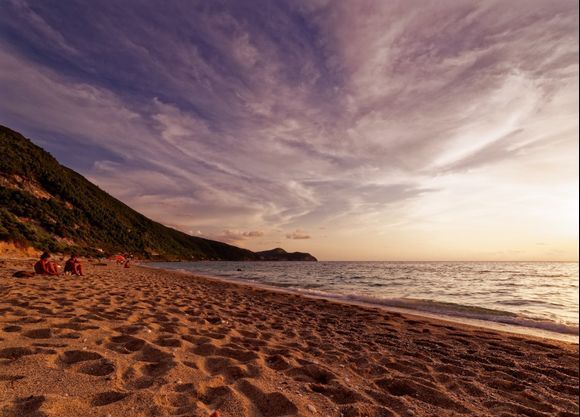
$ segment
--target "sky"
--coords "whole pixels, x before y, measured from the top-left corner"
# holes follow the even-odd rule
[[[578,46],[579,14],[577,1],[468,1],[264,0],[144,1],[0,0],[0,123],[18,131],[117,198],[148,217],[193,235],[216,239],[254,250],[282,247],[289,251],[308,251],[322,260],[578,260]]]

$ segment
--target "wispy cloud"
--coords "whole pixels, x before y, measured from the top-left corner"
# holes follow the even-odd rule
[[[216,236],[212,236],[212,238],[222,241],[230,243],[239,243],[246,240],[251,239],[259,238],[264,236],[264,232],[255,230],[250,231],[246,231],[232,230],[226,229],[220,234]]]
[[[291,2],[244,1],[202,2],[194,4],[154,2],[139,3],[140,14],[132,13],[137,4],[69,2],[65,5],[11,0],[0,17],[0,122],[25,133],[65,162],[144,214],[185,231],[198,231],[258,249],[261,241],[277,241],[296,234],[287,230],[330,229],[328,241],[316,236],[301,242],[331,257],[337,241],[355,233],[362,241],[390,235],[387,231],[406,224],[430,229],[437,208],[457,211],[456,219],[481,207],[472,205],[488,180],[508,188],[502,210],[523,211],[519,194],[529,191],[527,180],[541,162],[545,176],[535,183],[538,199],[525,204],[542,204],[540,195],[556,182],[569,184],[577,168],[578,117],[578,7],[574,1],[536,2],[466,2],[442,1],[417,6],[408,2],[341,1]],[[264,240],[243,234],[264,230]],[[487,217],[498,216],[498,208],[488,208]]]
[[[311,239],[311,236],[303,231],[297,230],[293,232],[285,235],[287,239],[296,240],[304,240]]]

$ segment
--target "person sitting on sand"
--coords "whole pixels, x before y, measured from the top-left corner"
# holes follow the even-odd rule
[[[75,254],[72,254],[70,258],[65,264],[64,271],[65,273],[69,273],[73,275],[83,276],[83,269],[82,265],[80,261]]]
[[[54,262],[49,261],[51,255],[47,252],[44,252],[41,256],[39,261],[36,262],[34,266],[34,270],[36,274],[47,275],[57,275],[59,274],[58,270],[59,266]]]

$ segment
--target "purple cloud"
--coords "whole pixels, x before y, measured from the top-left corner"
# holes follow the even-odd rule
[[[0,122],[22,132],[111,193],[148,216],[186,232],[203,230],[205,235],[257,246],[258,236],[244,235],[258,230],[272,241],[300,236],[299,230],[326,227],[334,231],[359,231],[366,227],[369,237],[380,224],[422,222],[408,213],[426,197],[449,201],[449,187],[475,171],[528,166],[533,158],[552,148],[554,161],[578,150],[578,6],[572,1],[535,3],[438,1],[417,7],[409,2],[325,1],[292,3],[257,1],[188,4],[155,2],[139,3],[140,14],[133,13],[137,3],[33,2],[10,0],[0,18]],[[547,167],[555,173],[563,167],[575,171],[569,160]],[[509,171],[514,181],[525,174]]]

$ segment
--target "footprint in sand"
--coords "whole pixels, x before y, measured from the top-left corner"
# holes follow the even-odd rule
[[[116,369],[115,365],[110,360],[103,358],[94,361],[88,362],[79,367],[78,372],[93,376],[97,376],[101,377],[103,376],[107,376],[113,373]]]
[[[125,325],[127,326],[123,326],[115,328],[114,330],[120,333],[127,335],[133,335],[145,329],[145,325]]]
[[[61,323],[54,326],[55,327],[63,329],[68,329],[77,331],[92,330],[98,330],[99,328],[98,326],[83,324],[72,320],[70,321],[65,323]]]
[[[134,353],[140,350],[144,347],[146,342],[144,340],[128,335],[122,335],[118,336],[114,336],[109,339],[110,342],[106,345],[108,349],[112,350],[118,353],[125,354],[129,354]]]
[[[212,376],[221,375],[228,384],[232,383],[240,379],[253,377],[247,366],[237,363],[230,358],[216,356],[213,356],[205,358],[205,368]]]
[[[38,329],[34,329],[24,332],[23,335],[24,336],[28,338],[37,339],[48,339],[52,337],[52,333],[51,329],[47,328],[42,328]]]
[[[77,372],[93,376],[97,376],[100,377],[109,375],[114,372],[116,368],[113,362],[103,357],[98,353],[89,351],[75,350],[66,351],[58,357],[57,362],[67,367],[75,367],[75,365],[80,364],[80,365],[73,369]]]
[[[31,355],[35,354],[36,352],[28,348],[24,347],[11,347],[9,348],[0,349],[0,359],[15,360],[20,358],[24,356]]]
[[[239,391],[245,395],[262,414],[271,417],[297,415],[298,411],[297,406],[283,394],[279,392],[266,393],[262,390],[247,380],[241,380],[238,385]]]
[[[31,396],[19,398],[15,399],[10,406],[9,406],[1,411],[3,412],[2,416],[9,417],[43,417],[47,415],[39,410],[42,406],[45,401],[45,396],[35,396],[31,395]]]
[[[393,379],[384,378],[374,382],[380,388],[392,395],[398,397],[406,396],[444,409],[452,409],[464,413],[468,412],[468,410],[460,404],[439,390],[429,387],[421,383],[416,382],[410,379]]]
[[[157,339],[154,343],[162,347],[180,347],[183,343],[178,339],[171,336],[162,336]]]
[[[315,364],[307,364],[301,367],[293,368],[286,372],[287,375],[300,382],[307,382],[325,385],[330,383],[332,381],[337,379],[336,375],[325,367]]]
[[[69,351],[65,351],[62,355],[59,356],[58,360],[64,364],[68,365],[72,365],[81,362],[102,359],[102,355],[98,353],[89,351],[77,350],[73,350]]]
[[[92,406],[98,407],[114,403],[122,400],[128,396],[128,393],[113,391],[108,391],[94,395],[90,402]]]
[[[178,384],[168,393],[158,395],[156,399],[160,406],[169,410],[169,414],[174,415],[191,415],[196,412],[201,412],[202,408],[199,399],[201,395],[192,383],[188,383],[186,384]],[[204,412],[202,415],[206,415]]]
[[[143,375],[132,367],[130,367],[122,374],[122,378],[125,388],[131,390],[139,390],[146,389],[152,386],[156,382],[153,378]]]
[[[291,365],[283,356],[278,354],[273,354],[275,355],[271,355],[266,358],[266,365],[270,368],[276,371],[283,371],[288,369],[292,366]]]
[[[3,328],[4,333],[5,332],[18,332],[23,329],[22,328],[21,326],[14,325],[10,325]]]
[[[353,390],[347,388],[337,383],[331,385],[311,384],[310,387],[313,392],[319,393],[327,397],[332,401],[337,404],[342,405],[347,404],[351,404],[365,400],[365,397]]]
[[[155,382],[162,386],[167,382],[162,378],[166,375],[176,366],[172,354],[160,350],[146,343],[145,342],[143,347],[134,358],[140,362],[144,362],[144,364],[133,365],[124,372],[122,378],[127,389],[143,389],[151,387]]]

